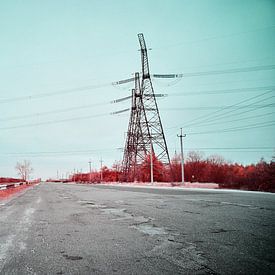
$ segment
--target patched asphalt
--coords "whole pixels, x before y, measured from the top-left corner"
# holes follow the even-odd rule
[[[154,189],[148,188],[122,187],[49,183],[42,183],[0,205],[0,274],[275,274],[275,268],[275,195],[266,193],[236,192],[214,190],[184,190],[161,188]]]

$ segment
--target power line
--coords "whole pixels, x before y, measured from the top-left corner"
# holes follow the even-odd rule
[[[112,85],[112,83],[104,83],[106,84],[90,85],[74,88],[61,90],[59,91],[45,93],[29,95],[27,96],[16,97],[4,99],[0,99],[0,104],[5,103],[17,101],[29,100],[36,99],[53,96],[57,96],[60,95],[73,93],[83,91],[97,89],[108,86]]]
[[[85,105],[61,109],[45,112],[29,114],[28,115],[14,116],[4,118],[0,118],[0,121],[5,121],[18,120],[36,116],[41,116],[50,115],[58,113],[70,112],[71,111],[100,106],[108,104],[110,102],[100,102],[100,103]],[[195,107],[175,108],[162,108],[162,110],[174,110],[172,111],[181,110],[206,110],[213,109],[228,108],[228,106],[218,107],[210,106],[208,107]],[[249,105],[244,106],[240,106],[240,108],[255,108],[272,107],[275,105],[273,104],[268,104],[266,105],[253,105],[249,106]],[[112,114],[119,114],[124,112],[129,111],[129,108],[123,110],[111,113]],[[34,125],[39,125],[40,123],[36,124]]]
[[[251,92],[256,92],[270,90],[274,90],[275,86],[265,86],[261,87],[255,87],[245,88],[229,89],[205,91],[184,92],[182,93],[172,93],[168,95],[169,97],[172,96],[187,96],[213,94],[213,95],[218,94],[228,94],[232,93]]]
[[[191,126],[203,124],[203,122],[207,122],[206,123],[215,121],[230,117],[238,115],[242,115],[246,113],[253,112],[257,110],[262,109],[268,107],[272,107],[275,105],[271,104],[267,104],[269,105],[264,106],[266,105],[261,106],[256,109],[255,108],[251,109],[236,113],[236,111],[243,109],[238,107],[234,110],[231,110],[220,115],[218,115],[212,116],[212,118],[205,120],[203,120],[199,122],[187,125],[186,126],[186,127],[190,127]],[[273,96],[257,101],[257,103],[273,98],[275,96]]]
[[[255,109],[255,108],[239,112],[236,113],[236,111],[243,109],[238,107],[234,110],[232,110],[232,109],[227,112],[221,114],[217,114],[213,116],[211,116],[205,119],[202,119],[201,121],[190,123],[184,126],[187,128],[193,127],[197,127],[199,125],[207,125],[212,122],[217,123],[217,121],[221,121],[222,119],[222,122],[226,123],[228,122],[223,119],[230,118],[237,115],[239,116],[244,114],[247,113],[253,112],[267,107],[272,107],[275,105],[271,104],[272,105],[267,104],[269,105],[264,105],[259,107]],[[257,101],[257,103],[267,100],[274,97],[275,96],[270,96],[272,97],[267,98]],[[254,104],[253,102],[251,105]]]
[[[11,102],[29,100],[61,95],[66,94],[74,93],[76,92],[97,89],[111,85],[115,86],[135,81],[133,77],[128,79],[107,83],[95,85],[90,85],[79,87],[52,92],[37,94],[30,95],[18,97],[9,98],[0,100],[0,104]],[[180,78],[184,77],[203,76],[219,74],[235,73],[242,72],[247,72],[263,70],[271,70],[275,69],[275,65],[264,65],[260,66],[248,67],[231,69],[221,70],[217,70],[200,72],[196,72],[176,74],[153,74],[152,77],[159,78]]]
[[[251,30],[240,32],[235,33],[218,35],[210,37],[206,37],[201,39],[190,41],[189,41],[167,45],[163,45],[158,47],[154,47],[153,49],[158,51],[159,50],[164,50],[168,48],[174,47],[178,47],[184,45],[200,43],[206,41],[214,40],[218,39],[222,39],[230,37],[243,35],[247,34],[261,31],[270,29],[275,28],[275,24],[270,26],[266,26],[261,28],[258,28]],[[124,50],[122,51],[118,51],[108,52],[107,55],[105,50],[104,53],[100,53],[100,55],[109,56],[111,56],[131,53],[133,52],[128,50]],[[53,63],[55,64],[60,62],[58,61],[66,61],[66,59],[65,59],[58,58],[53,60],[49,63]],[[23,67],[23,68],[27,66],[37,66],[40,64],[35,63],[33,64],[25,64],[17,66],[15,67]],[[86,59],[94,56],[91,55],[86,55],[82,57]],[[42,62],[43,65],[46,62]]]
[[[207,131],[201,132],[191,132],[187,134],[189,135],[208,134],[215,133],[223,133],[239,131],[243,131],[253,129],[263,128],[268,127],[275,125],[275,120],[271,121],[269,121],[264,124],[262,123],[257,123],[244,126],[240,127],[230,128],[220,129]]]
[[[162,108],[162,111],[182,111],[199,110],[213,110],[226,109],[230,107],[231,106],[200,106],[196,107],[180,107]],[[274,107],[275,105],[275,103],[270,103],[272,104],[256,105],[244,105],[239,107],[235,107],[237,109],[235,110],[244,109],[254,109],[270,107]],[[233,110],[235,108],[233,107],[232,107]]]
[[[221,124],[229,123],[233,122],[237,122],[249,119],[253,119],[262,117],[270,115],[272,115],[275,113],[273,112],[269,112],[269,113],[258,115],[249,116],[249,117],[240,118],[228,121],[220,121],[207,123],[209,122],[204,123],[200,123],[192,126],[193,127],[199,127],[212,125]]]
[[[264,150],[270,150],[270,149],[274,150],[275,149],[275,145],[274,147],[270,146],[253,146],[249,147],[195,147],[191,148],[191,147],[185,149],[192,150],[192,149],[201,150],[205,150],[203,149],[210,150],[253,150],[257,149]]]
[[[271,70],[275,69],[275,65],[271,64],[272,65],[262,65],[249,67],[237,68],[218,70],[204,71],[194,72],[190,72],[174,74],[151,74],[151,77],[156,78],[166,78],[170,79],[179,78],[191,77],[200,76],[204,76],[222,74],[227,74],[244,72],[248,72],[266,70]],[[135,81],[133,77],[130,78],[114,82],[112,82],[112,85],[117,86],[115,85],[120,85],[132,82]]]
[[[187,77],[204,76],[222,74],[227,74],[243,72],[248,72],[266,70],[271,70],[275,69],[275,65],[262,65],[258,66],[249,67],[237,68],[220,70],[204,71],[187,73],[173,74],[153,74],[152,76],[155,78],[183,78]]]
[[[103,113],[105,114],[100,114],[85,116],[78,117],[66,119],[50,121],[43,122],[37,123],[33,123],[20,125],[16,126],[4,127],[0,128],[0,130],[5,130],[21,128],[34,127],[36,126],[47,125],[61,123],[65,122],[74,121],[88,119],[100,117],[110,115],[110,113]]]
[[[191,148],[185,148],[187,152],[188,151],[194,151],[211,152],[215,151],[220,152],[234,152],[238,153],[242,152],[247,153],[270,153],[275,151],[275,147],[220,147],[214,148],[216,147],[195,147]]]
[[[154,50],[160,50],[169,48],[174,47],[182,46],[183,45],[199,43],[206,41],[214,40],[218,39],[222,39],[224,38],[238,36],[250,33],[252,33],[275,28],[275,25],[270,25],[272,26],[267,26],[246,31],[234,33],[229,34],[225,34],[216,36],[208,37],[197,40],[191,41],[187,41],[183,43],[179,43],[173,44],[168,45],[154,48]]]
[[[115,148],[103,148],[99,149],[95,149],[79,150],[59,151],[42,151],[24,152],[9,152],[3,153],[1,154],[6,155],[15,156],[15,157],[23,155],[24,156],[33,156],[37,155],[41,156],[48,155],[50,156],[55,155],[68,155],[89,154],[91,153],[113,151],[117,149]]]
[[[8,117],[0,118],[0,121],[4,121],[19,120],[27,118],[33,118],[34,116],[38,117],[43,116],[55,114],[59,113],[70,112],[72,111],[85,109],[95,107],[106,105],[110,103],[116,103],[132,98],[132,96],[128,96],[126,97],[108,102],[101,102],[93,104],[76,106],[74,107],[70,107],[61,109],[57,109],[52,111],[43,112],[17,116],[12,116]],[[111,113],[112,114],[118,114],[129,110],[130,109],[126,109],[124,110]],[[154,96],[159,97],[164,97],[168,95],[164,94],[157,94]]]
[[[7,152],[1,153],[4,155],[17,157],[20,156],[40,156],[42,157],[46,155],[52,156],[53,155],[80,155],[84,154],[84,155],[92,153],[117,151],[117,148],[102,148],[100,149],[95,149],[79,150],[57,151],[43,151],[21,152]],[[234,151],[243,150],[264,150],[263,153],[266,150],[271,150],[269,151],[275,150],[275,147],[269,146],[252,146],[250,147],[188,147],[184,149],[189,150],[226,150],[226,151],[230,150]]]
[[[28,114],[27,115],[13,116],[8,117],[0,118],[0,121],[4,121],[17,120],[23,119],[31,117],[32,118],[35,116],[39,117],[40,116],[50,115],[59,113],[70,112],[72,111],[85,109],[89,108],[96,107],[109,104],[109,102],[100,102],[98,103],[78,106],[66,108],[53,110],[54,111],[49,111],[45,112]]]
[[[265,151],[259,150],[222,150],[219,152],[226,152],[230,153],[228,152],[232,153],[230,152],[234,153],[232,152],[239,153],[269,153],[274,152],[274,150],[270,150],[266,151],[265,149]],[[216,150],[214,150],[208,149],[202,150],[204,149],[198,151],[207,152],[212,152]],[[185,150],[189,151],[193,151],[194,149],[189,150],[188,148]]]
[[[249,119],[253,119],[262,117],[272,115],[274,114],[274,112],[270,112],[268,113],[267,113],[259,115],[255,115],[247,117],[241,118],[236,119],[227,121],[218,121],[210,123],[206,122],[207,123],[199,123],[192,126],[192,128],[195,127],[207,127],[213,125],[229,123],[233,122],[237,122]],[[170,133],[169,136],[174,135],[174,133]],[[171,127],[170,129],[172,129]]]
[[[256,96],[251,97],[247,99],[243,100],[231,105],[226,108],[223,108],[214,112],[212,112],[206,115],[200,116],[186,123],[184,127],[188,127],[193,124],[194,124],[193,122],[200,120],[200,122],[207,120],[209,121],[209,118],[212,118],[220,115],[219,113],[225,110],[227,110],[233,107],[235,107],[243,103],[245,103],[252,100],[263,96],[272,92],[274,91],[268,91],[266,92]],[[231,110],[228,111],[231,112]],[[254,102],[253,104],[255,104]],[[227,111],[226,113],[228,113]]]
[[[190,126],[195,127],[200,127],[212,125],[229,123],[232,122],[236,122],[253,118],[257,118],[272,114],[275,112],[265,113],[267,114],[254,115],[249,117],[239,118],[233,120],[227,121],[225,120],[219,121],[220,119],[229,118],[231,117],[233,113],[234,116],[239,115],[237,116],[242,115],[249,112],[257,111],[260,109],[268,107],[274,107],[272,103],[271,106],[268,105],[264,106],[266,105],[261,106],[257,109],[251,109],[236,113],[234,113],[233,112],[237,111],[239,108],[235,109],[237,110],[232,110],[228,115],[222,114],[218,116],[220,117],[215,117],[211,119],[208,119],[200,121],[199,122],[185,125],[186,128],[190,128]],[[258,101],[256,101],[256,103],[267,100],[275,96],[270,96],[272,97],[265,98]],[[177,128],[179,126],[173,126],[175,127],[170,127],[168,128],[169,130]],[[214,114],[218,112],[219,112],[219,110],[211,113],[209,114]],[[237,107],[237,104],[235,104],[234,107]],[[207,116],[202,116],[203,119]],[[255,102],[254,102],[251,104],[255,104]],[[172,132],[169,136],[173,134]],[[247,101],[249,101],[248,100],[244,100]]]

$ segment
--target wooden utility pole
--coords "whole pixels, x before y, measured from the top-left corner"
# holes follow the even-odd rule
[[[104,181],[103,180],[102,166],[103,161],[101,156],[100,163],[101,163],[100,170],[100,182]]]
[[[184,161],[183,146],[183,137],[186,137],[186,134],[182,134],[182,128],[179,129],[181,129],[181,133],[180,135],[176,135],[180,138],[181,152],[181,168],[182,180],[182,184],[184,184]]]
[[[151,141],[151,145],[150,158],[150,171],[151,179],[151,183],[152,185],[154,181],[153,168],[153,148],[152,143]]]
[[[89,160],[88,164],[89,162],[89,180],[91,183],[91,172],[92,174],[91,167],[91,160]]]

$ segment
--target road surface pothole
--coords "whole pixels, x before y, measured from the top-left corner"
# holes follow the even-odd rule
[[[97,204],[92,201],[78,201],[81,205],[85,206],[89,206],[89,208],[106,208],[106,207],[105,205]]]
[[[78,256],[76,256],[64,254],[62,256],[67,259],[70,260],[82,260],[83,258],[84,257]]]
[[[217,228],[219,229],[214,229],[209,232],[212,233],[216,233],[216,234],[220,233],[233,232],[237,230],[226,230],[222,228]]]
[[[118,204],[123,204],[125,202],[122,200],[116,200],[115,203]]]
[[[134,228],[141,232],[145,234],[154,236],[155,235],[166,235],[167,233],[164,228],[158,227],[154,225],[143,223],[141,224],[133,225],[132,228]]]
[[[133,216],[135,215],[127,212],[126,213],[126,209],[108,208],[104,208],[106,209],[102,209],[103,214],[105,214],[114,216],[115,217],[111,219],[114,221],[118,221],[125,220],[133,221],[132,225],[130,227],[136,226],[150,222],[152,219],[148,217],[147,218],[143,216]]]
[[[114,220],[120,220],[129,219],[133,219],[133,215],[132,215],[128,213],[127,213],[125,209],[108,208],[104,208],[106,209],[102,209],[103,213],[106,214],[110,214],[116,217],[117,218],[111,219]]]
[[[153,247],[153,249],[147,252],[146,256],[150,258],[157,258],[165,260],[171,264],[178,267],[181,274],[216,274],[215,271],[208,267],[208,263],[206,258],[203,255],[198,249],[195,244],[182,241],[178,241],[172,242],[164,238],[162,242]]]

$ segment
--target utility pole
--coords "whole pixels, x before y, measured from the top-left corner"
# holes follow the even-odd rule
[[[150,169],[151,181],[152,186],[154,181],[153,168],[153,147],[151,142],[150,158]]]
[[[100,170],[100,182],[104,181],[103,180],[102,166],[103,161],[101,156],[100,163],[101,163]]]
[[[179,129],[181,129],[181,133],[180,135],[176,135],[180,138],[181,152],[181,168],[182,180],[182,184],[184,184],[184,162],[183,147],[183,137],[186,137],[186,134],[182,134],[182,128]]]
[[[89,160],[88,164],[89,162],[89,180],[91,183],[91,160]]]

